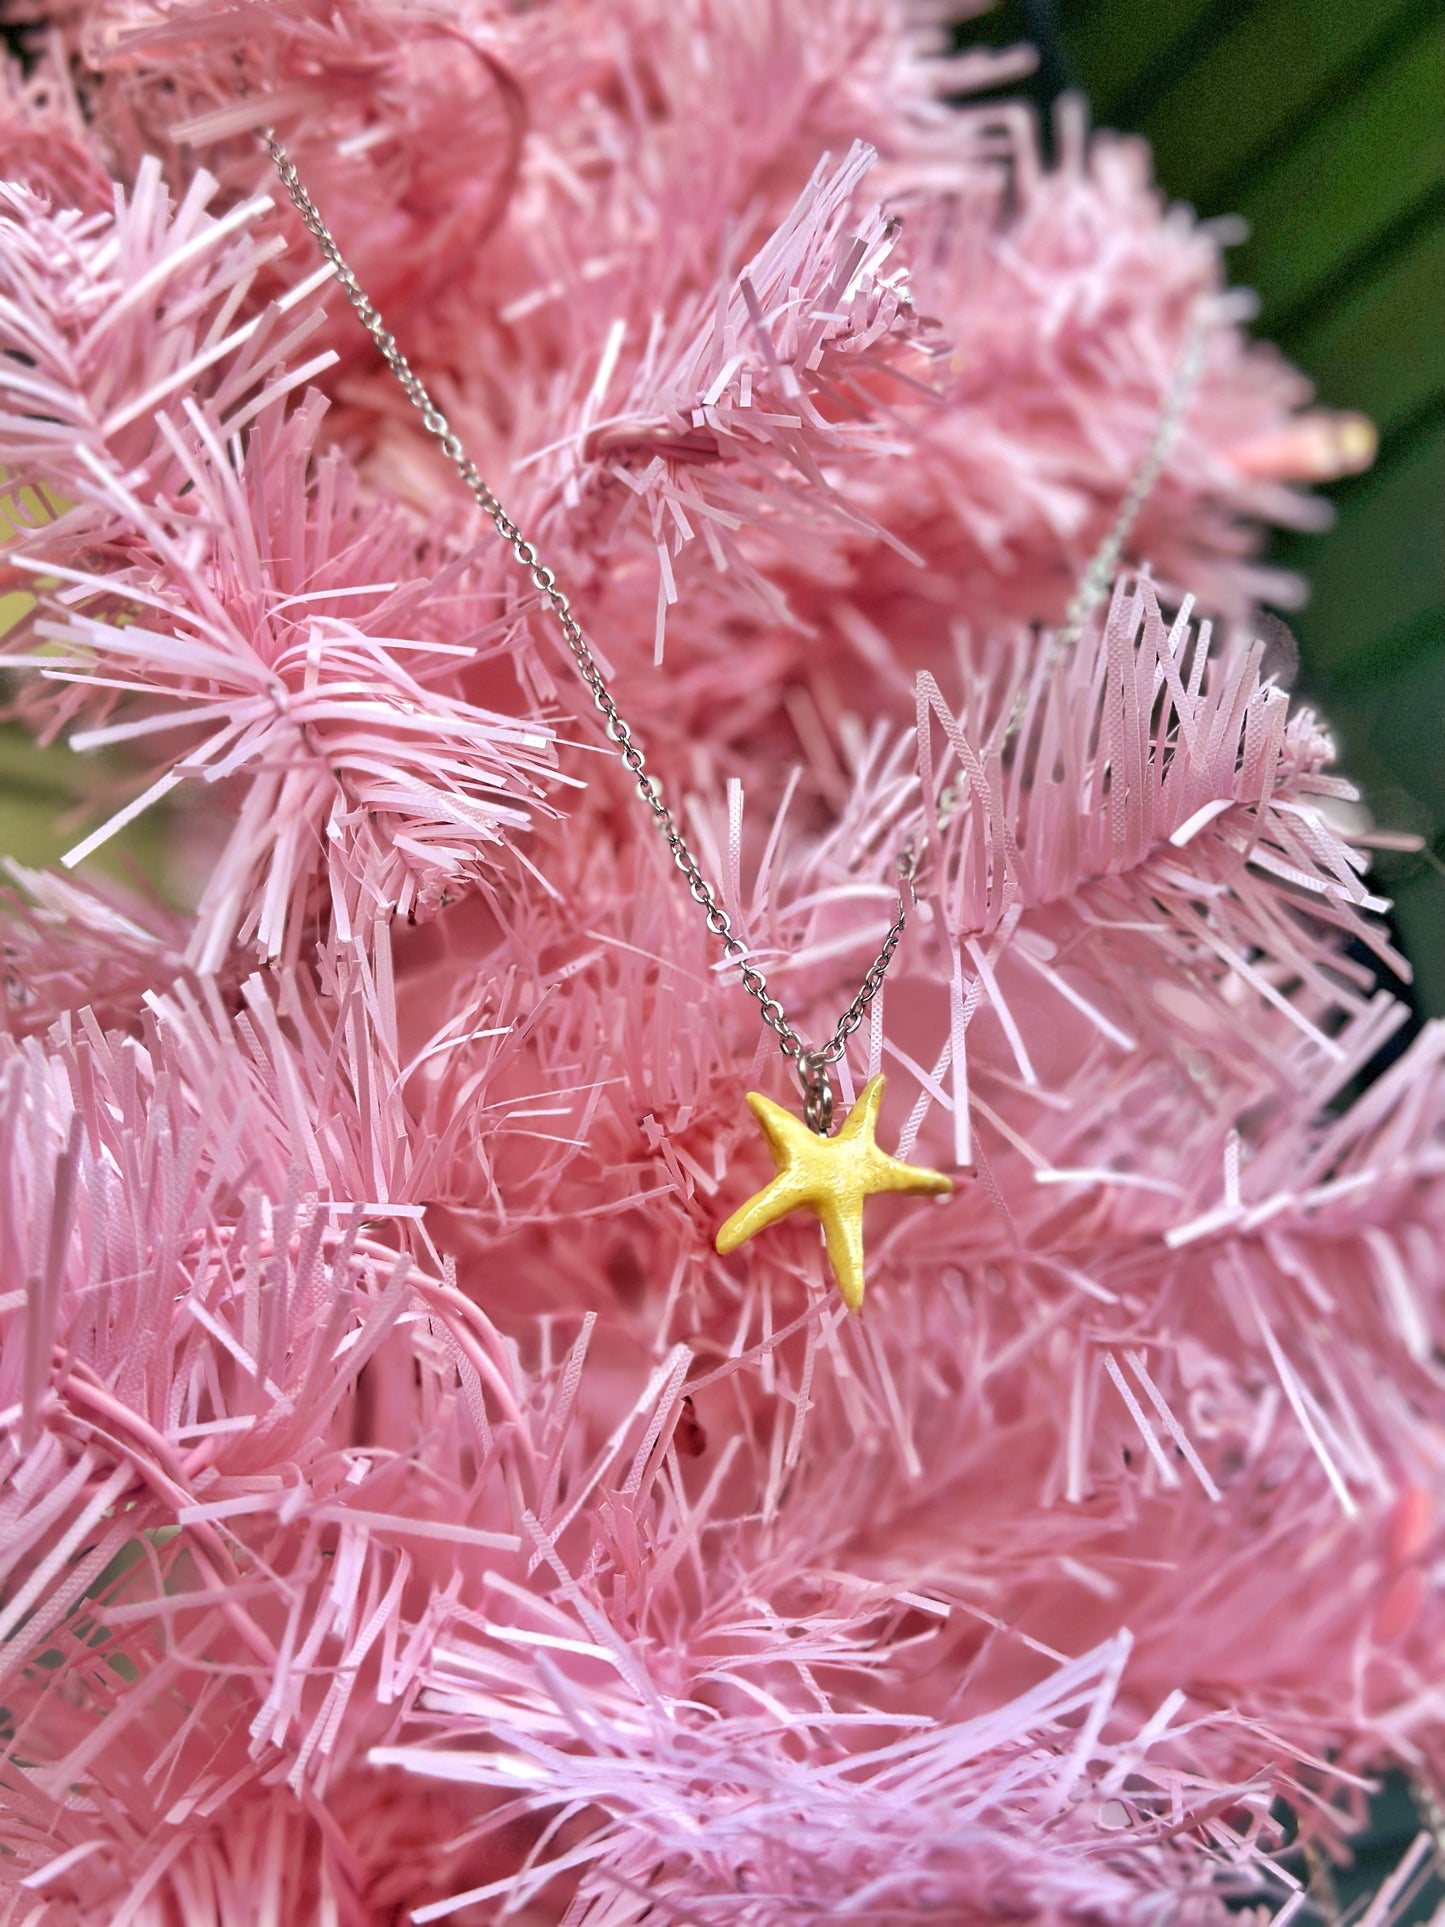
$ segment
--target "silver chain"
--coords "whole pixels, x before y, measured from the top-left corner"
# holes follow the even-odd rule
[[[1069,604],[1063,626],[1053,639],[1052,653],[1059,656],[1077,641],[1088,619],[1109,595],[1122,554],[1141,512],[1152,495],[1179,436],[1203,371],[1208,338],[1208,317],[1201,303],[1191,315],[1150,441],[1109,530],[1094,553]]]
[[[737,965],[742,985],[759,1006],[762,1020],[777,1036],[781,1053],[793,1064],[803,1089],[805,1120],[823,1135],[831,1128],[833,1101],[828,1066],[837,1063],[880,987],[903,934],[917,859],[911,840],[898,858],[899,894],[895,916],[876,957],[826,1043],[810,1049],[767,987],[766,977],[748,959],[748,947],[733,933],[729,918],[662,797],[659,779],[645,772],[645,760],[552,573],[487,484],[356,278],[273,130],[261,135],[286,191],[375,346],[433,436],[558,623],[579,674],[605,720],[605,726],[705,920],[728,960]]]

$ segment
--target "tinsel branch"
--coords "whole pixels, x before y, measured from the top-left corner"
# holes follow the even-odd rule
[[[61,875],[11,865],[0,905],[0,1918],[33,1927],[374,1927],[403,1919],[619,1927],[933,1920],[1187,1927],[1317,1918],[1309,1857],[1347,1854],[1383,1771],[1440,1782],[1445,1293],[1445,1030],[1406,1035],[1368,822],[1323,721],[1291,692],[1259,606],[1300,592],[1259,560],[1263,522],[1319,523],[1307,492],[1361,444],[1242,323],[1214,230],[1161,202],[1140,144],[1091,134],[1067,103],[1049,166],[1022,108],[956,98],[1024,71],[1027,53],[955,52],[939,12],[889,0],[321,7],[88,0],[60,9],[0,89],[0,453],[12,711],[45,742],[106,760]],[[531,580],[458,488],[275,189],[257,131],[273,123],[409,361],[564,590],[737,937],[808,1040],[828,1037],[897,913],[900,851],[917,859],[902,944],[835,1073],[842,1101],[886,1071],[882,1142],[952,1175],[947,1202],[869,1201],[867,1314],[842,1310],[810,1219],[717,1256],[716,1228],[766,1176],[744,1095],[793,1082],[623,773]],[[146,810],[163,821],[172,903],[101,879],[91,861]],[[1423,1835],[1366,1919],[1392,1927],[1431,1854]]]

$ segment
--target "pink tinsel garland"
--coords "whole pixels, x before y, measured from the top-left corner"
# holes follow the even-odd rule
[[[1212,233],[1160,204],[1138,143],[1086,136],[1071,107],[1047,169],[1023,113],[948,100],[1022,71],[1017,55],[959,55],[903,0],[321,7],[89,2],[55,8],[38,67],[0,92],[0,435],[12,573],[37,599],[4,639],[36,731],[134,757],[134,802],[97,819],[79,854],[168,796],[176,848],[202,879],[187,915],[13,865],[0,1002],[0,1697],[5,1705],[0,1921],[36,1927],[377,1927],[395,1921],[1187,1923],[1308,1917],[1277,1801],[1307,1840],[1338,1849],[1382,1766],[1440,1778],[1445,1278],[1445,1031],[1429,1027],[1382,1078],[1361,1079],[1405,1017],[1359,957],[1390,953],[1327,734],[1269,673],[1254,611],[1293,592],[1255,560],[1261,518],[1311,526],[1330,441],[1301,377],[1243,335]],[[273,119],[401,343],[568,592],[737,927],[806,1034],[826,1034],[887,927],[898,846],[936,823],[908,936],[840,1080],[888,1071],[887,1144],[959,1175],[946,1205],[871,1205],[868,1315],[841,1311],[810,1220],[716,1258],[715,1225],[766,1174],[742,1093],[788,1081],[618,770],[534,597],[431,450],[270,180],[255,130]],[[1051,638],[1148,451],[1194,330],[1202,366],[1111,602],[1074,640]]]

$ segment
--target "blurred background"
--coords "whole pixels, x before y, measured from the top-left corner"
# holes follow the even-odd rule
[[[1419,835],[1420,854],[1379,858],[1378,888],[1394,900],[1396,933],[1416,972],[1409,996],[1419,1017],[1445,1015],[1445,204],[1445,11],[1432,0],[1011,0],[960,34],[1004,45],[1027,39],[1039,50],[1039,67],[1028,89],[1044,117],[1060,91],[1082,92],[1096,124],[1147,136],[1161,189],[1205,217],[1240,214],[1251,232],[1229,255],[1231,279],[1258,292],[1257,335],[1273,341],[1314,380],[1322,404],[1367,413],[1380,434],[1372,469],[1326,489],[1337,519],[1323,535],[1275,534],[1270,557],[1309,580],[1310,604],[1285,614],[1300,643],[1299,687],[1332,721],[1344,769],[1361,788],[1378,825]],[[1352,1867],[1305,1867],[1322,1919],[1378,1927],[1445,1922],[1445,1887],[1438,1875],[1413,1884],[1384,1909],[1375,1900],[1423,1824],[1445,1845],[1439,1806],[1399,1774],[1382,1786]]]
[[[1325,535],[1276,535],[1271,557],[1308,578],[1314,592],[1306,610],[1285,613],[1301,644],[1299,686],[1332,721],[1345,770],[1361,787],[1378,824],[1422,836],[1420,855],[1380,859],[1379,888],[1395,900],[1398,935],[1415,968],[1414,1000],[1420,1014],[1445,1015],[1445,320],[1445,11],[1435,0],[1013,0],[960,30],[963,41],[1032,42],[1041,57],[1030,91],[1044,116],[1058,92],[1075,88],[1088,99],[1095,125],[1142,133],[1151,142],[1160,187],[1204,216],[1241,215],[1251,237],[1229,252],[1231,278],[1258,291],[1257,334],[1274,342],[1314,380],[1323,404],[1365,412],[1379,429],[1379,455],[1369,472],[1326,489],[1337,516]]]

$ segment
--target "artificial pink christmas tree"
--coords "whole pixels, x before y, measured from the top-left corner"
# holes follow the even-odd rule
[[[1199,1922],[1310,1917],[1283,1823],[1330,1848],[1359,1824],[1367,1775],[1392,1763],[1439,1778],[1445,1034],[1428,1028],[1384,1077],[1361,1078],[1404,1017],[1359,957],[1391,957],[1329,739],[1257,641],[1262,520],[1307,525],[1342,438],[1289,368],[1243,336],[1212,235],[1159,202],[1136,144],[1085,135],[1071,109],[1046,167],[1025,114],[951,98],[1020,71],[1010,57],[945,55],[946,35],[896,0],[319,7],[109,3],[57,7],[35,71],[7,76],[0,220],[0,459],[29,612],[7,631],[21,711],[43,735],[136,758],[133,800],[97,816],[78,856],[151,806],[202,881],[185,915],[70,877],[18,873],[5,917],[3,1411],[4,1920],[149,1926],[392,1922]],[[952,1180],[948,1199],[869,1202],[863,1313],[844,1309],[811,1217],[793,1216],[719,1257],[718,1227],[773,1174],[743,1095],[799,1096],[738,958],[813,1044],[831,1036],[901,909],[902,936],[834,1071],[840,1108],[886,1072],[879,1144]],[[272,125],[390,333],[522,536],[499,542],[341,298],[266,158]],[[708,927],[594,708],[545,592],[555,580],[728,922]]]

